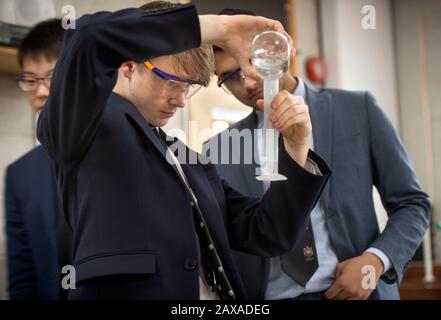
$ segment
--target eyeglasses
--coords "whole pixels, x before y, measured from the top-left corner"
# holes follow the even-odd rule
[[[38,77],[33,75],[27,74],[23,74],[17,77],[16,76],[16,81],[20,89],[25,92],[31,92],[36,90],[37,89],[40,82],[42,83],[49,89],[51,84],[52,72],[51,73],[43,77]]]
[[[230,90],[227,88],[242,84],[243,80],[247,79],[246,78],[246,77],[243,73],[240,68],[238,68],[228,73],[223,77],[219,78],[217,85],[223,89],[228,93],[231,94]]]
[[[147,68],[160,78],[163,80],[164,85],[163,89],[168,93],[175,95],[173,96],[183,93],[185,94],[185,99],[187,100],[191,98],[198,91],[199,91],[203,84],[197,81],[188,79],[184,79],[167,73],[154,66],[149,60],[143,63]]]

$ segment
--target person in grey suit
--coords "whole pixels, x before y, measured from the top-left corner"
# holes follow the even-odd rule
[[[393,126],[371,93],[328,89],[315,90],[306,84],[301,78],[285,75],[280,81],[280,88],[289,101],[304,99],[309,108],[313,129],[311,148],[321,155],[330,166],[333,174],[318,203],[311,214],[311,236],[312,244],[299,248],[300,256],[292,259],[293,273],[288,269],[288,257],[279,257],[266,259],[236,252],[235,257],[249,297],[259,299],[399,299],[398,287],[408,264],[421,242],[429,224],[430,203],[427,194],[423,192],[401,141]],[[250,115],[208,141],[204,146],[204,151],[216,166],[221,177],[243,193],[260,197],[269,186],[256,180],[257,161],[250,163],[227,164],[219,160],[225,152],[235,153],[246,150],[244,144],[226,146],[227,132],[234,128],[240,132],[262,128],[263,82],[244,77],[233,58],[217,47],[215,53],[218,84],[226,89],[243,103],[254,109]],[[374,185],[378,190],[389,218],[386,227],[380,232],[375,212],[372,192]],[[252,14],[251,12],[227,9],[220,14]],[[253,138],[252,146],[253,154],[259,143]]]

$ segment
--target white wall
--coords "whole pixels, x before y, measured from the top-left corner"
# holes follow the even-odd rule
[[[308,59],[319,55],[320,51],[319,35],[318,30],[318,22],[316,0],[296,0],[296,10],[295,8],[296,16],[292,18],[294,19],[296,27],[296,35],[295,40],[297,52],[296,57],[296,74],[309,83],[309,81],[306,75],[306,63]]]
[[[324,53],[329,65],[330,75],[326,86],[352,90],[369,90],[374,94],[396,127],[399,128],[399,115],[396,72],[396,66],[394,45],[393,22],[390,0],[322,0],[322,12],[324,47]],[[362,17],[361,9],[365,5],[373,5],[376,10],[376,30],[364,30],[361,25]]]
[[[424,190],[429,193],[432,201],[433,209],[432,221],[441,221],[441,173],[439,165],[441,161],[441,65],[440,61],[441,53],[441,2],[437,0],[423,0],[419,1],[407,0],[394,1],[396,30],[397,34],[397,58],[399,69],[399,88],[401,104],[401,119],[403,139],[420,180]],[[436,260],[441,262],[441,233],[433,228],[434,251]]]

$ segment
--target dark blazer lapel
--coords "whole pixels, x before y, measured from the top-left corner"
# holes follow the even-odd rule
[[[332,168],[332,153],[333,131],[333,117],[331,96],[325,93],[320,93],[306,85],[306,99],[309,109],[313,129],[314,151],[324,159],[330,168]],[[328,183],[321,196],[321,200],[324,209],[326,213],[329,202],[329,193],[330,183]]]
[[[241,284],[241,280],[238,276],[238,272],[236,266],[233,262],[233,258],[230,249],[231,246],[228,235],[225,228],[219,227],[225,225],[225,219],[217,197],[210,181],[212,179],[217,180],[219,178],[215,169],[208,173],[201,165],[193,165],[185,164],[181,167],[185,173],[194,192],[208,228],[222,260],[224,266],[231,281],[238,285],[235,287],[236,293],[243,292],[244,289]]]
[[[223,228],[220,228],[221,225],[225,225],[225,221],[223,217],[222,211],[217,198],[211,186],[210,179],[217,179],[218,177],[215,169],[208,173],[201,165],[183,164],[181,166],[189,183],[191,188],[195,194],[200,208],[206,221],[209,230],[214,240],[218,247],[218,250],[223,250],[230,247],[228,236]],[[184,144],[178,140],[177,144]],[[195,151],[189,150],[190,153]]]
[[[133,124],[133,122],[152,143],[161,155],[166,159],[166,149],[159,140],[157,136],[153,133],[152,128],[146,121],[142,115],[133,104],[121,96],[113,92],[109,98],[109,103],[113,107],[118,108],[128,116]]]

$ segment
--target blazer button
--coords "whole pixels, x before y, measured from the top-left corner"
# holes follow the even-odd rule
[[[185,269],[189,271],[195,270],[197,265],[197,261],[196,260],[191,258],[187,258],[185,261]]]

